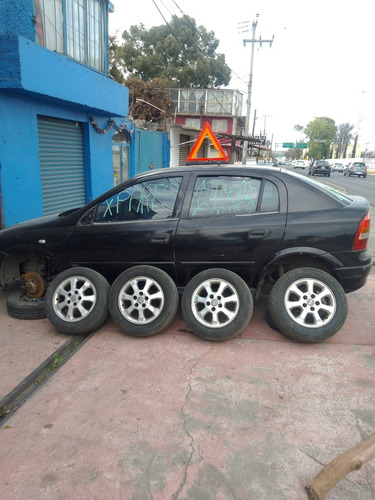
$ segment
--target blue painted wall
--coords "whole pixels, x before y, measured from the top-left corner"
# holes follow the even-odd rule
[[[5,34],[14,34],[16,33],[32,40],[34,36],[33,14],[34,16],[33,7],[33,1],[29,0],[0,0],[0,33]]]
[[[169,167],[170,163],[170,141],[167,132],[163,132],[139,129],[135,128],[133,135],[130,152],[131,152],[130,173],[131,177],[139,173],[148,171],[152,169],[163,168]]]
[[[16,223],[43,215],[41,179],[40,175],[37,119],[38,115],[80,122],[83,127],[86,198],[87,202],[113,186],[112,137],[116,131],[113,127],[106,133],[102,134],[97,131],[90,120],[92,116],[100,130],[105,128],[112,118],[119,126],[128,114],[128,89],[112,80],[107,76],[91,69],[63,55],[52,52],[38,45],[33,41],[34,29],[32,22],[32,10],[33,0],[0,0],[0,183],[2,191],[3,226],[7,227]],[[126,123],[130,130],[130,123]]]

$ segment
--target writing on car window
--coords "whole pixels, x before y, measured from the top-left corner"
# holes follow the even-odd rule
[[[270,181],[247,177],[221,176],[219,177],[198,177],[195,184],[189,212],[189,217],[211,217],[227,215],[242,215],[255,213],[258,209],[262,212],[278,210],[279,204],[279,199],[277,187]],[[256,208],[260,205],[260,209]]]
[[[173,217],[176,200],[182,177],[167,177],[140,182],[129,186],[108,198],[98,205],[94,220],[96,222],[114,222],[149,219],[163,219]]]

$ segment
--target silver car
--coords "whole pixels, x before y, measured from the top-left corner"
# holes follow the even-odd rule
[[[350,176],[355,175],[359,177],[363,176],[365,178],[367,175],[367,168],[364,162],[356,161],[354,161],[349,163],[345,166],[344,173],[345,177],[346,175]]]

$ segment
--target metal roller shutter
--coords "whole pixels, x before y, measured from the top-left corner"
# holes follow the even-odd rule
[[[80,125],[74,122],[39,116],[38,121],[39,153],[42,189],[43,195],[43,214],[47,215],[60,212],[86,204],[82,129]]]
[[[179,166],[185,165],[187,157],[188,157],[190,151],[188,141],[190,140],[190,136],[188,135],[182,134],[180,135],[179,156]]]

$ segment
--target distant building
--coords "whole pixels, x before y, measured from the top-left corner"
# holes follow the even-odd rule
[[[242,152],[244,141],[245,119],[242,115],[243,101],[243,94],[237,90],[223,89],[183,89],[168,89],[175,109],[174,125],[170,130],[171,152],[171,166],[183,165],[193,147],[199,133],[207,121],[210,125],[226,155],[231,163],[240,162],[242,158]],[[254,156],[258,156],[261,150],[269,151],[264,145],[264,137],[252,137],[249,143],[249,148],[253,144]],[[217,150],[211,147],[209,141],[205,141],[200,152],[202,156],[213,157],[219,154]]]
[[[208,122],[217,137],[225,153],[231,161],[236,161],[241,157],[242,151],[240,140],[245,126],[242,116],[243,94],[236,90],[218,89],[169,89],[175,110],[175,117],[174,122],[177,127],[172,127],[170,132],[171,146],[171,166],[183,165],[187,158],[203,125]],[[218,152],[214,149],[201,153],[211,157]],[[210,147],[209,143],[206,147]]]
[[[109,0],[0,0],[0,226],[6,227],[25,220],[66,210],[82,205],[113,186],[112,136],[116,133],[128,134],[130,125],[123,120],[128,114],[128,89],[108,77],[108,14],[113,8]]]

